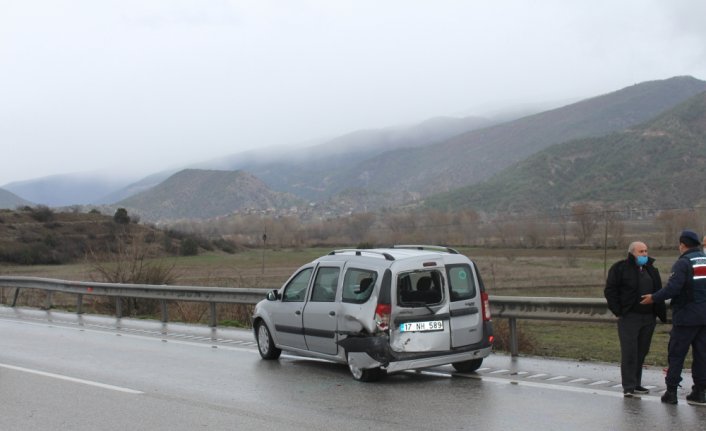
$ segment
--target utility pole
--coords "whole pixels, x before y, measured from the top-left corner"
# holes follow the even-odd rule
[[[262,237],[263,244],[262,253],[262,274],[264,277],[265,259],[265,252],[267,236],[266,232],[266,228],[265,227]]]
[[[608,229],[608,223],[607,210],[604,210],[604,279],[606,278],[607,274],[607,249]]]

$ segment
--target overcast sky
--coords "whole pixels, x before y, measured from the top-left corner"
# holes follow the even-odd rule
[[[245,1],[227,0],[0,0],[0,184],[57,174],[93,170],[144,174],[257,147],[300,144],[357,130],[412,123],[436,116],[463,116],[519,104],[573,99],[607,93],[638,82],[687,75],[706,80],[706,3],[702,0],[567,1],[377,0]]]

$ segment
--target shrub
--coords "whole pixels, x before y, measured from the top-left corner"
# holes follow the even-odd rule
[[[233,254],[235,253],[237,249],[237,245],[232,241],[221,238],[214,240],[213,244],[218,248],[223,251],[229,254]]]
[[[29,207],[30,217],[39,222],[48,222],[54,219],[55,215],[53,211],[48,206],[40,205],[33,209]]]
[[[114,222],[118,224],[129,224],[130,222],[130,218],[126,209],[124,208],[118,208],[115,213],[113,217]]]
[[[186,238],[181,241],[180,252],[181,256],[194,256],[198,254],[198,250],[199,246],[197,241],[192,238]]]

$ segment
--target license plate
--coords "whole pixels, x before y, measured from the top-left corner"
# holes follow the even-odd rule
[[[412,332],[435,331],[442,331],[444,328],[443,321],[438,320],[436,321],[426,321],[418,322],[404,323],[400,324],[400,332]]]

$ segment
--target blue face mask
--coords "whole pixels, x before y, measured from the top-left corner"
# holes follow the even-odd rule
[[[648,256],[637,256],[636,259],[637,264],[640,266],[641,266],[645,265],[648,261]]]

